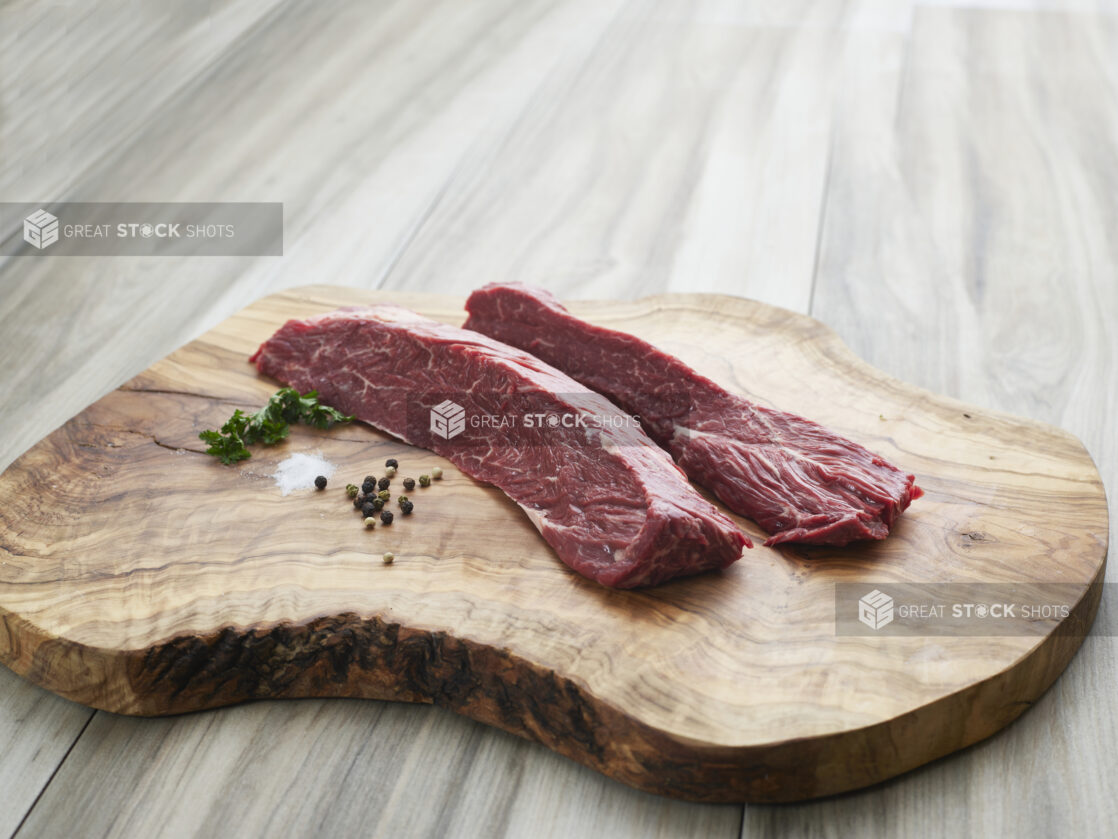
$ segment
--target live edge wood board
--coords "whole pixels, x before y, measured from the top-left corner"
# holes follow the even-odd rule
[[[123,714],[164,716],[259,698],[350,697],[434,703],[533,740],[623,782],[655,793],[701,801],[791,801],[835,793],[880,781],[987,737],[1022,713],[1063,671],[1095,616],[1107,550],[1108,512],[1100,477],[1078,439],[1054,427],[973,408],[894,380],[854,357],[830,330],[811,318],[746,300],[717,296],[661,296],[633,302],[573,303],[576,314],[644,337],[743,395],[822,421],[916,474],[924,491],[887,540],[839,549],[753,549],[729,569],[640,591],[609,591],[566,570],[515,505],[491,486],[467,478],[441,459],[358,424],[322,432],[297,427],[287,442],[230,468],[203,454],[198,431],[220,425],[234,409],[258,407],[278,384],[258,375],[246,357],[284,321],[352,304],[391,300],[455,325],[464,321],[462,299],[311,286],[262,299],[93,404],[28,451],[0,476],[0,661],[39,685],[80,703]],[[1075,582],[1082,592],[1068,619],[1041,637],[864,637],[836,635],[833,590],[839,581],[873,582]],[[399,458],[402,478],[443,466],[445,479],[415,493],[415,515],[367,532],[344,495],[344,483],[382,472],[386,457]],[[291,452],[317,450],[340,467],[328,489],[281,496],[270,475]],[[750,521],[739,521],[758,544],[764,536]]]

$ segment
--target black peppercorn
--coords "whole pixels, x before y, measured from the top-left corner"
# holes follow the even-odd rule
[[[380,514],[380,517],[383,524],[388,525],[392,524],[393,518],[393,513],[387,510],[383,510]]]
[[[409,477],[403,480],[403,485],[406,491],[410,491],[414,490],[416,482],[413,478]]]
[[[364,517],[370,517],[374,515],[376,511],[376,508],[372,502],[367,502],[362,506],[361,510]]]
[[[326,488],[327,484],[327,477],[320,475],[316,477],[314,482],[317,489],[322,490]]]
[[[376,488],[376,481],[370,477],[366,477],[361,486],[361,490],[366,494],[370,494],[374,492]]]
[[[377,488],[381,491],[387,490],[391,483],[389,478],[385,477],[380,479],[377,484]]]
[[[400,503],[400,508],[403,515],[410,515],[414,508],[414,503],[408,500],[405,500]]]
[[[399,464],[396,458],[391,458],[386,461],[385,468],[398,468]]]

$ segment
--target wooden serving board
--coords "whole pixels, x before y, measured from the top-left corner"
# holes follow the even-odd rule
[[[630,303],[575,303],[570,308],[591,321],[630,331],[682,357],[704,374],[754,399],[819,420],[915,473],[924,491],[887,540],[839,549],[754,549],[730,569],[638,591],[609,591],[566,570],[514,503],[432,455],[357,424],[322,433],[297,427],[287,442],[230,468],[201,453],[199,430],[220,425],[236,407],[257,408],[278,385],[258,375],[246,357],[284,321],[346,305],[391,300],[455,325],[465,320],[461,299],[312,286],[264,298],[95,403],[29,450],[0,477],[0,661],[39,685],[94,708],[134,715],[173,714],[258,698],[346,696],[433,703],[529,738],[636,788],[702,801],[790,801],[840,792],[882,780],[986,737],[1016,718],[1063,671],[1094,617],[1107,550],[1108,516],[1101,480],[1079,440],[1056,428],[963,405],[890,378],[855,358],[830,330],[810,318],[743,299],[714,296],[663,296]],[[857,637],[835,633],[834,583],[959,581],[1075,583],[1082,590],[1068,619],[1045,635],[1029,637]],[[402,478],[443,465],[445,480],[415,492],[416,514],[367,532],[344,494],[344,483],[382,472],[386,457],[399,458]],[[314,450],[340,466],[328,490],[281,496],[270,475],[291,452]],[[764,535],[748,521],[739,520],[758,545]]]

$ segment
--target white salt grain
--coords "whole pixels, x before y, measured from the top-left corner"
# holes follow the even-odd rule
[[[338,467],[323,458],[319,451],[312,454],[300,453],[293,454],[278,464],[273,477],[283,496],[295,491],[315,488],[315,478],[320,475],[331,478]]]

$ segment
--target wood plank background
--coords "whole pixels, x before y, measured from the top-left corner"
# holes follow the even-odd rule
[[[0,258],[0,467],[86,404],[264,293],[309,282],[460,293],[489,280],[521,279],[572,297],[633,297],[665,291],[721,291],[806,311],[834,327],[863,358],[899,378],[976,403],[1061,425],[1083,438],[1111,491],[1118,485],[1118,325],[1118,3],[1113,0],[791,0],[775,3],[740,0],[431,0],[40,3],[0,1],[0,201],[283,201],[286,251],[282,258]],[[0,836],[270,835],[480,836],[1110,836],[1118,832],[1118,805],[1112,793],[1118,700],[1118,614],[1108,591],[1093,634],[1057,685],[1013,726],[983,744],[871,790],[795,807],[685,805],[635,792],[538,747],[434,708],[347,701],[272,702],[171,719],[137,720],[93,712],[43,692],[0,667]]]

